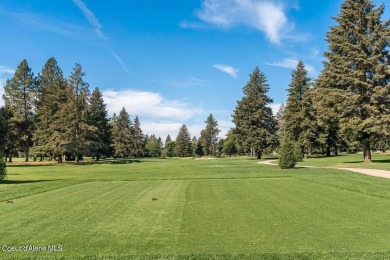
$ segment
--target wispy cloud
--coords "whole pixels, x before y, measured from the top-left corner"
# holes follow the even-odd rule
[[[236,79],[237,78],[237,74],[239,70],[229,65],[218,64],[214,64],[216,65],[213,65],[213,67],[227,74]]]
[[[0,76],[4,74],[14,74],[15,72],[15,70],[6,66],[0,65]]]
[[[188,104],[184,102],[176,100],[168,100],[158,93],[154,92],[131,90],[116,91],[114,90],[107,90],[103,92],[104,99],[107,104],[107,109],[111,114],[119,112],[123,106],[131,115],[137,115],[157,119],[179,119],[183,120],[188,119],[195,115],[203,113],[203,109],[200,107],[192,107]]]
[[[291,69],[296,69],[297,66],[299,62],[299,60],[294,58],[286,58],[281,61],[277,62],[267,63],[267,65],[284,68]],[[305,68],[308,72],[308,73],[312,75],[316,75],[317,73],[314,66],[305,63]]]
[[[288,8],[294,8],[294,6],[290,4],[288,5],[283,3],[283,1],[266,0],[203,0],[201,10],[195,13],[197,17],[206,24],[209,24],[226,29],[237,26],[242,25],[250,27],[260,31],[264,32],[269,41],[274,44],[280,44],[283,39],[292,38],[291,32],[293,31],[295,26],[293,22],[287,18],[286,12]],[[197,28],[202,25],[198,23],[188,22],[182,22],[180,27],[187,28]]]
[[[90,25],[94,27],[94,30],[95,32],[100,38],[105,39],[105,37],[102,32],[103,27],[92,11],[87,7],[83,1],[79,0],[73,0],[74,4],[80,9],[90,24]]]
[[[127,73],[131,73],[123,61],[117,54],[117,53],[111,50],[110,51],[110,52],[112,55],[117,61],[121,66],[123,70],[127,72]]]
[[[181,28],[190,29],[205,29],[206,27],[207,26],[203,23],[197,22],[193,22],[183,21],[179,23],[179,24]]]

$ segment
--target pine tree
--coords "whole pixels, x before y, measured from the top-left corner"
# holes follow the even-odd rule
[[[384,4],[376,8],[371,0],[345,0],[341,6],[341,11],[335,19],[337,25],[331,27],[331,31],[327,34],[328,50],[325,54],[327,60],[324,64],[324,69],[317,83],[323,88],[331,88],[331,92],[338,91],[343,100],[343,110],[339,121],[341,134],[350,142],[358,141],[362,145],[365,162],[371,162],[371,139],[382,135],[384,131],[389,131],[390,119],[390,89],[389,85],[390,75],[389,67],[390,59],[389,52],[390,20],[380,21],[384,11]]]
[[[18,66],[13,78],[7,80],[4,88],[5,92],[3,96],[5,106],[12,114],[10,127],[14,129],[10,130],[16,132],[18,136],[18,140],[13,140],[18,143],[20,148],[24,151],[25,161],[28,162],[30,148],[32,144],[32,138],[34,126],[35,114],[35,100],[36,96],[35,81],[33,74],[26,60],[23,60]]]
[[[287,169],[294,168],[296,164],[296,159],[294,151],[294,142],[293,142],[290,140],[286,139],[282,142],[279,153],[279,157],[278,164],[281,169]]]
[[[10,111],[5,107],[1,107],[0,110],[0,119],[1,123],[0,136],[0,152],[4,150],[4,153],[5,159],[9,158],[9,162],[12,162],[12,157],[14,152],[15,152],[17,145],[17,141],[19,138],[18,134],[15,127],[12,127],[15,121],[11,120],[13,115],[11,111]]]
[[[6,178],[7,172],[6,163],[2,152],[0,149],[0,181],[5,179]]]
[[[133,141],[134,149],[133,154],[135,157],[139,157],[143,156],[145,148],[143,140],[144,140],[144,135],[142,131],[140,122],[138,116],[136,116],[134,120],[134,130]]]
[[[238,151],[236,143],[234,129],[230,129],[225,140],[223,146],[223,150],[221,151],[225,154],[229,155],[230,157],[235,154],[237,154]]]
[[[305,93],[310,90],[310,83],[311,79],[307,77],[307,71],[305,68],[304,64],[301,60],[297,66],[295,70],[293,70],[291,82],[288,89],[288,96],[285,109],[284,107],[282,122],[283,120],[283,133],[287,135],[287,136],[283,138],[287,138],[295,142],[299,143],[302,155],[305,153],[305,147],[303,137],[303,121],[305,120],[303,110],[305,109],[303,101]]]
[[[192,156],[196,157],[197,155],[196,151],[197,151],[198,144],[198,140],[196,136],[194,136],[191,141],[192,152]]]
[[[161,138],[157,138],[154,134],[150,136],[146,145],[146,150],[149,156],[154,157],[160,157],[161,155]]]
[[[86,119],[86,124],[96,128],[96,131],[88,131],[87,139],[91,142],[88,148],[88,152],[98,160],[103,156],[106,157],[112,155],[111,147],[112,141],[112,137],[111,128],[109,122],[107,109],[103,99],[103,96],[99,88],[95,88],[91,95],[89,102],[89,106],[87,110]]]
[[[32,149],[33,153],[42,157],[46,154],[48,154],[52,157],[59,154],[58,148],[55,143],[52,143],[52,135],[56,132],[53,128],[53,123],[58,117],[57,113],[60,109],[67,101],[64,97],[67,81],[64,79],[62,71],[54,58],[50,58],[44,66],[41,73],[38,77],[37,90],[37,111],[34,135],[33,138],[34,145]]]
[[[242,147],[253,150],[257,154],[257,158],[260,159],[265,149],[272,147],[276,147],[278,142],[277,133],[277,123],[270,106],[273,100],[266,95],[269,89],[265,75],[256,67],[252,74],[250,74],[250,79],[243,89],[244,97],[238,102],[233,115],[233,121],[235,125],[235,129],[237,136],[237,140]]]
[[[69,75],[68,85],[64,93],[66,96],[67,101],[60,109],[57,115],[59,118],[56,123],[56,128],[61,129],[61,132],[57,132],[55,139],[60,140],[60,144],[63,148],[64,152],[74,156],[76,162],[79,162],[83,155],[86,153],[91,142],[88,138],[91,132],[96,132],[96,127],[87,124],[86,116],[88,107],[89,91],[89,84],[85,82],[83,78],[85,75],[80,64],[76,63],[70,76]]]
[[[218,139],[218,135],[220,131],[218,127],[218,123],[215,119],[212,114],[210,114],[205,122],[206,123],[206,127],[201,132],[201,136],[200,138],[202,146],[204,151],[203,151],[206,156],[215,156],[217,151]]]
[[[184,123],[180,129],[175,142],[175,154],[180,157],[187,157],[192,155],[191,138],[189,131],[185,124]]]
[[[124,107],[123,107],[118,116],[114,115],[111,122],[112,126],[112,131],[113,143],[112,145],[114,149],[114,157],[124,158],[128,158],[131,154],[133,145],[133,126],[130,118]]]

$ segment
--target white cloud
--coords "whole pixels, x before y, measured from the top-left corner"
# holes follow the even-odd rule
[[[292,58],[286,58],[279,62],[267,63],[267,65],[284,68],[292,69],[296,69],[297,66],[299,62],[299,60]],[[309,74],[314,75],[317,73],[314,66],[305,63],[305,68],[308,72]]]
[[[160,95],[159,93],[142,91],[132,90],[117,91],[111,90],[107,90],[103,92],[104,99],[107,105],[107,109],[111,114],[116,113],[118,114],[122,107],[125,107],[127,112],[131,115],[137,115],[141,117],[146,117],[162,119],[179,119],[183,120],[188,119],[195,115],[203,113],[202,107],[191,107],[186,103],[175,100],[169,100]]]
[[[6,66],[0,65],[0,106],[3,106],[4,104],[4,102],[2,97],[4,93],[4,88],[6,81],[6,79],[9,78],[5,75],[8,75],[9,76],[14,74],[15,72],[15,70]]]
[[[237,74],[239,70],[229,65],[216,64],[214,65],[213,66],[213,67],[225,73],[226,73],[232,77],[236,79],[237,78]]]
[[[287,18],[286,13],[286,6],[281,1],[261,0],[203,0],[202,9],[196,13],[198,17],[203,22],[227,29],[235,26],[244,25],[264,32],[271,43],[280,44],[282,39],[291,37],[290,33],[294,30],[294,23]],[[182,27],[190,27],[191,23],[183,23]]]
[[[90,25],[94,27],[94,30],[95,32],[100,38],[105,39],[105,37],[102,32],[103,27],[92,11],[88,8],[82,0],[73,0],[74,4],[81,10],[83,14],[86,18],[90,24]]]
[[[273,114],[274,115],[276,115],[277,111],[278,112],[281,105],[282,104],[273,104],[269,107],[271,107]]]

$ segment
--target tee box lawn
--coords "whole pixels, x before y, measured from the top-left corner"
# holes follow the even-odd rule
[[[43,258],[64,258],[119,259],[123,258],[146,259],[262,259],[365,258],[390,258],[390,180],[334,169],[299,168],[290,170],[281,170],[277,166],[257,164],[256,160],[241,157],[210,160],[176,159],[109,160],[98,163],[71,164],[48,166],[30,166],[8,167],[8,179],[0,184],[0,259]],[[359,160],[358,156],[342,156],[338,158],[327,158],[326,163],[334,159],[336,164]],[[388,165],[380,162],[389,159],[389,155],[377,156],[379,161],[371,165]],[[309,159],[306,163],[319,165],[318,159]]]

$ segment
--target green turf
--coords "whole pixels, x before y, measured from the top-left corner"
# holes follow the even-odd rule
[[[171,159],[156,159],[111,161],[95,164],[54,166],[10,167],[7,181],[0,184],[0,245],[14,246],[33,245],[38,246],[63,245],[63,252],[0,252],[0,259],[13,258],[78,258],[82,257],[103,259],[107,258],[160,259],[281,259],[327,259],[331,258],[354,259],[390,258],[390,180],[333,169],[318,169],[304,168],[289,170],[281,170],[276,166],[259,165],[256,160],[241,158],[211,160]]]

